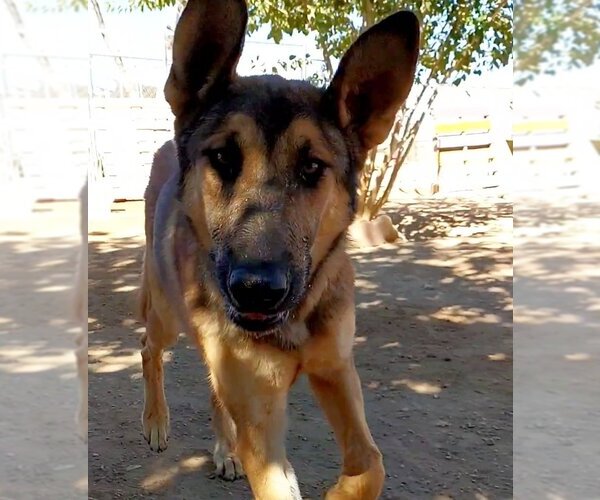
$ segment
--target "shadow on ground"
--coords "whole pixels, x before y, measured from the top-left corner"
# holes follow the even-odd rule
[[[481,235],[490,231],[490,225],[502,220],[512,224],[512,203],[489,200],[448,199],[422,199],[399,202],[387,203],[384,212],[388,214],[405,240],[412,241],[424,241],[439,238],[461,236]]]
[[[547,201],[528,199],[518,201],[515,217],[515,367],[515,391],[514,400],[515,422],[515,479],[514,490],[516,498],[596,498],[600,487],[597,473],[600,454],[599,432],[600,370],[600,270],[597,265],[600,260],[600,205],[576,199]]]
[[[444,494],[455,498],[507,498],[512,493],[512,259],[510,234],[498,229],[475,237],[447,238],[394,245],[371,251],[351,251],[357,267],[357,329],[355,357],[362,380],[369,423],[384,456],[388,475],[382,499],[431,498]],[[206,375],[194,349],[184,339],[166,358],[166,388],[171,410],[172,432],[169,450],[159,455],[150,452],[141,436],[139,419],[143,401],[140,358],[137,338],[142,329],[133,316],[142,255],[141,207],[132,203],[124,213],[113,214],[113,233],[95,238],[90,242],[90,498],[251,498],[245,481],[227,483],[208,477],[212,471],[209,392]],[[318,499],[335,480],[340,467],[338,451],[328,424],[317,406],[303,378],[292,390],[289,413],[288,455],[297,472],[304,498]],[[501,218],[511,218],[505,211]]]
[[[65,234],[71,221],[76,235],[78,207],[75,203],[49,205],[43,212],[35,211],[29,219],[0,222],[0,386],[2,390],[2,406],[0,416],[0,498],[58,498],[68,500],[85,498],[87,492],[86,461],[87,448],[76,435],[75,415],[78,399],[78,387],[74,352],[76,331],[74,322],[68,318],[76,262],[77,238]]]

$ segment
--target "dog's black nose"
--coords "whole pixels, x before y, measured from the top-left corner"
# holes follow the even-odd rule
[[[273,311],[281,304],[287,295],[289,287],[286,269],[273,264],[259,264],[257,265],[245,265],[234,268],[229,275],[228,284],[230,294],[236,307],[242,312],[251,312],[264,313]]]

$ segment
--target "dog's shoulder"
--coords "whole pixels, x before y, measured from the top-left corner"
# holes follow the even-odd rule
[[[179,168],[175,140],[169,140],[162,145],[155,153],[154,155],[148,182],[144,195],[145,204],[146,236],[150,241],[152,238],[156,206],[161,189],[167,181]]]
[[[148,183],[145,195],[146,201],[150,197],[158,195],[153,193],[159,193],[162,186],[178,168],[177,152],[174,140],[169,140],[162,145],[155,153],[153,159]]]

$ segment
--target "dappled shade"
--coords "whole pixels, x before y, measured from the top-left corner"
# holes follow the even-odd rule
[[[511,372],[512,264],[508,206],[486,208],[485,228],[475,234],[402,242],[373,249],[350,251],[356,265],[357,332],[355,342],[356,363],[362,380],[369,423],[385,457],[388,473],[383,498],[429,497],[446,492],[477,492],[493,498],[510,494],[512,471],[511,459],[512,381]],[[159,455],[151,452],[141,436],[139,419],[143,398],[140,357],[136,363],[139,333],[144,329],[133,317],[143,249],[141,203],[114,204],[125,211],[113,212],[111,228],[96,228],[110,234],[91,237],[90,250],[90,451],[90,495],[133,495],[144,491],[158,498],[193,495],[200,491],[213,498],[250,496],[246,481],[211,481],[213,436],[210,426],[209,390],[205,371],[194,348],[184,339],[165,357],[166,392],[170,404],[172,432],[168,450]],[[290,396],[287,450],[300,480],[303,495],[318,498],[335,479],[339,466],[339,454],[329,426],[317,407],[304,378],[299,379]],[[443,214],[452,208],[441,203],[438,212]],[[455,226],[467,225],[457,218]]]

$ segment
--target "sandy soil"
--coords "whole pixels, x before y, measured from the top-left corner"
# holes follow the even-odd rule
[[[8,221],[11,212],[1,211],[4,218],[0,222],[0,500],[40,499],[65,500],[86,498],[87,488],[86,446],[76,437],[75,414],[78,396],[74,350],[76,332],[74,323],[68,320],[72,283],[74,277],[79,226],[78,203],[36,204],[33,214]]]
[[[368,422],[383,453],[388,474],[382,498],[389,499],[499,499],[512,497],[512,217],[510,204],[448,201],[391,205],[389,212],[404,234],[403,242],[369,251],[353,251],[357,272],[357,332],[355,354],[363,385]],[[89,448],[90,499],[132,498],[192,499],[251,498],[246,482],[227,483],[212,478],[209,392],[202,363],[184,338],[167,356],[166,387],[171,410],[172,430],[169,449],[161,454],[152,453],[141,436],[140,421],[143,394],[138,338],[141,328],[133,314],[143,243],[143,215],[141,202],[115,204],[110,220],[96,226],[90,238],[89,301],[90,327],[90,415]],[[341,463],[331,431],[302,378],[292,390],[289,412],[288,455],[297,472],[304,498],[317,499],[334,482]]]
[[[600,383],[600,267],[600,204],[590,201],[598,199],[598,192],[586,199],[571,192],[559,193],[550,192],[519,200],[515,212],[515,279],[514,376],[515,387],[514,400],[514,492],[517,499],[542,498],[557,500],[584,500],[600,498]]]

